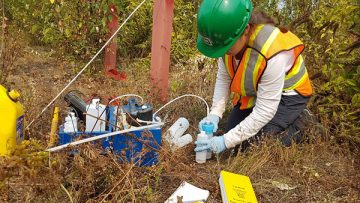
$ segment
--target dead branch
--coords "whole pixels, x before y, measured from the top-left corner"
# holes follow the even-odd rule
[[[289,26],[290,30],[294,30],[295,29],[299,26],[305,23],[310,21],[310,17],[311,13],[310,12],[306,12],[296,19],[291,23],[290,24]]]
[[[350,53],[355,49],[360,47],[360,40],[357,40],[357,41],[353,43],[348,47],[344,50],[347,51],[349,52],[347,53]]]

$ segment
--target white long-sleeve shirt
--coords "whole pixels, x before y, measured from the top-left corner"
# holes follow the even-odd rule
[[[277,110],[282,94],[291,95],[298,94],[294,91],[288,91],[283,94],[283,89],[286,72],[290,70],[294,62],[293,51],[285,51],[278,54],[269,60],[266,68],[259,82],[256,101],[252,113],[236,126],[224,135],[226,148],[232,148],[239,144],[243,141],[257,134],[274,116]],[[231,80],[224,63],[223,58],[218,58],[218,72],[214,92],[212,108],[210,113],[219,116],[221,119],[225,109],[225,107],[229,97]],[[237,59],[236,64],[240,63]]]

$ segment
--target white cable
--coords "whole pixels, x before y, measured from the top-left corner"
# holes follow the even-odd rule
[[[137,127],[133,127],[133,128],[120,131],[113,132],[101,135],[88,138],[76,141],[62,145],[45,150],[49,152],[53,152],[72,146],[74,146],[85,143],[101,139],[116,135],[130,132],[140,130],[144,130],[144,129],[160,127],[161,126],[165,124],[160,122],[155,124],[145,126]]]
[[[184,97],[195,97],[203,101],[206,105],[207,115],[209,115],[209,106],[205,99],[199,96],[191,94],[186,94],[181,96],[180,96],[170,101],[160,108],[153,114],[153,118],[155,118],[156,114],[164,108],[170,104],[174,102],[179,99],[183,98]]]
[[[159,123],[158,121],[147,121],[136,118],[136,121],[140,123],[144,123],[148,125],[150,124]]]
[[[135,94],[124,94],[126,95],[121,95],[111,100],[108,105],[109,105],[113,102],[118,99],[120,99],[124,97],[137,97],[141,99],[141,103],[144,103],[144,99],[140,96]]]
[[[58,94],[40,113],[40,114],[27,125],[26,129],[28,129],[34,122],[36,120],[51,106],[66,89],[82,74],[85,70],[95,59],[103,50],[112,40],[121,29],[134,14],[146,1],[147,0],[143,0],[133,11],[125,20],[119,27],[115,32],[101,48],[93,57],[83,68]]]

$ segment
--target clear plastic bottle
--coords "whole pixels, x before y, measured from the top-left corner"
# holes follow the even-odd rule
[[[202,129],[208,137],[208,139],[211,139],[213,136],[214,125],[213,123],[209,121],[205,121],[203,125],[202,123]],[[211,159],[212,155],[212,151],[210,150],[207,151],[207,155],[206,157],[207,159]]]
[[[196,152],[196,162],[199,163],[204,163],[206,162],[207,150],[203,150],[205,151]],[[197,140],[197,141],[204,140],[208,140],[208,136],[206,135],[204,131],[200,131],[202,132],[199,134],[198,133]]]
[[[173,143],[174,142],[184,134],[185,132],[189,127],[189,122],[186,118],[180,117],[168,130],[168,134],[166,138],[169,143]]]
[[[93,99],[91,103],[90,104],[86,106],[88,116],[87,114],[86,117],[86,132],[100,132],[105,131],[105,130],[106,122],[105,124],[106,116],[106,112],[104,112],[106,108],[106,106],[102,104],[100,104],[100,99]]]
[[[124,108],[120,107],[118,112],[116,109],[114,112],[115,117],[117,114],[117,126],[121,127],[121,129],[117,129],[115,130],[120,130],[129,129],[130,127],[130,126],[127,121],[126,118],[126,114],[123,109]]]
[[[68,116],[65,119],[64,128],[64,132],[67,133],[74,133],[78,131],[77,124],[77,119],[78,121],[77,117],[76,117],[74,112],[69,112]]]
[[[193,142],[193,139],[191,135],[189,134],[185,134],[187,135],[184,135],[180,137],[173,141],[174,146],[172,146],[172,150],[175,150],[183,147]]]

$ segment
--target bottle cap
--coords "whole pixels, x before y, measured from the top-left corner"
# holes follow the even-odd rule
[[[8,94],[9,96],[13,101],[18,101],[16,100],[20,97],[20,93],[19,92],[15,90],[11,90]]]
[[[98,104],[100,101],[100,99],[96,98],[97,99],[93,99],[92,102],[94,104]]]
[[[210,121],[205,121],[202,125],[201,127],[203,131],[205,131],[206,134],[212,134],[214,130],[214,126],[215,127],[213,123]]]
[[[161,122],[161,118],[158,116],[154,117],[153,118],[153,122]]]

